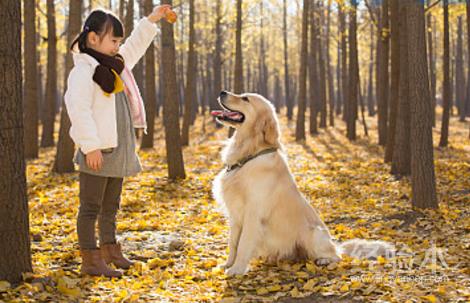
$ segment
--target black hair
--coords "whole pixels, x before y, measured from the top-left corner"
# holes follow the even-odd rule
[[[87,39],[88,32],[94,32],[100,36],[108,33],[112,31],[114,37],[124,37],[124,30],[123,26],[121,22],[113,13],[99,9],[96,9],[90,13],[85,22],[82,31],[75,39],[71,44],[70,48],[72,51],[77,43],[80,52],[84,52],[87,47],[86,43]]]

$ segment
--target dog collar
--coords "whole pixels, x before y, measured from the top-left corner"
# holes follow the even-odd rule
[[[229,172],[238,168],[240,168],[248,162],[253,159],[259,156],[270,153],[276,152],[278,148],[271,148],[260,151],[258,154],[248,156],[235,163],[236,164],[228,165],[226,167],[226,172]]]

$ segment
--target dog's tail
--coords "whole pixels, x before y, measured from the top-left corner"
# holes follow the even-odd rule
[[[393,256],[395,253],[395,246],[392,244],[384,241],[374,240],[357,239],[353,239],[342,243],[338,243],[337,247],[340,254],[345,254],[357,258],[361,258],[376,259],[378,256],[389,257]]]

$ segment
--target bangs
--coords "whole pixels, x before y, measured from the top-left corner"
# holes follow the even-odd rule
[[[104,36],[105,35],[111,32],[114,37],[124,37],[124,31],[122,23],[114,16],[112,14],[108,14],[104,25],[103,32]]]

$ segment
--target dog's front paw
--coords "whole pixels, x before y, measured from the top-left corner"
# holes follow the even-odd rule
[[[327,258],[319,258],[315,260],[315,264],[319,266],[324,266],[328,265],[333,262],[331,259]]]
[[[228,276],[240,275],[244,275],[247,271],[248,268],[246,267],[236,266],[232,266],[225,271]]]

